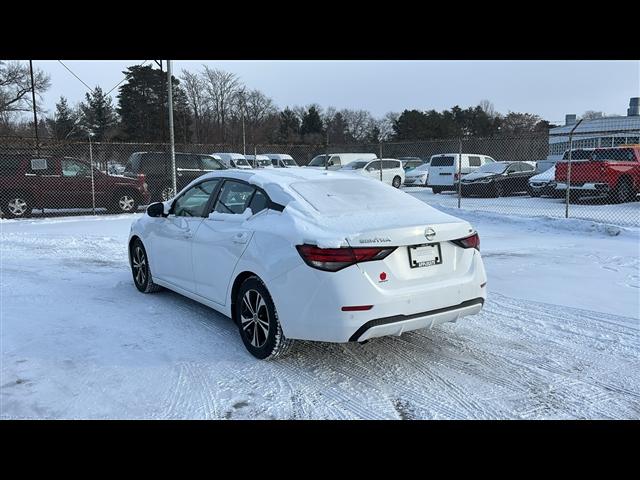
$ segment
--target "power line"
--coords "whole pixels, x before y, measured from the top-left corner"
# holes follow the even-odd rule
[[[127,73],[123,79],[106,93],[105,95],[107,95],[111,93],[114,90],[128,78],[129,74]],[[138,66],[142,66],[148,62],[149,62],[149,60],[145,60],[144,62],[138,65]]]
[[[93,89],[90,87],[81,79],[68,67],[61,61],[59,59],[58,62],[64,66],[72,75],[76,78],[91,92]]]

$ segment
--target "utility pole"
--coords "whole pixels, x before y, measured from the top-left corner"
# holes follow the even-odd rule
[[[175,159],[174,129],[173,118],[173,110],[172,87],[172,69],[171,60],[167,60],[168,96],[169,122],[169,130],[170,140],[171,156],[172,178],[173,195],[177,194],[176,166]]]
[[[165,116],[164,100],[160,96],[160,109],[161,131],[161,143],[164,143],[166,140],[166,128],[165,119],[164,114]],[[161,73],[161,91],[164,91],[165,87],[165,79],[162,60],[153,60],[159,66]]]
[[[37,156],[40,156],[39,143],[38,129],[38,125],[36,107],[35,91],[33,71],[32,60],[29,60],[31,85],[32,101],[34,119],[34,123],[36,144],[36,150]]]
[[[569,134],[569,149],[567,169],[566,183],[565,198],[565,218],[569,218],[570,189],[571,183],[571,169],[572,161],[573,139],[573,135],[578,126],[583,122],[581,118],[575,125],[572,129]]]

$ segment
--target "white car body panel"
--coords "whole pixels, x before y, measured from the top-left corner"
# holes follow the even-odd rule
[[[221,152],[217,152],[212,154],[223,162],[227,168],[234,169],[252,169],[245,155],[237,153]]]
[[[205,179],[220,177],[241,180],[264,190],[273,201],[285,206],[283,211],[268,209],[254,215],[248,208],[243,215],[212,214],[207,217],[141,217],[132,223],[130,238],[139,237],[145,245],[154,282],[206,305],[228,316],[232,313],[232,290],[235,280],[248,272],[261,278],[273,299],[284,334],[287,338],[336,342],[358,341],[435,325],[479,312],[486,295],[486,276],[479,250],[459,247],[449,241],[474,234],[474,228],[467,222],[441,212],[397,189],[357,175],[302,169],[258,169],[249,171],[229,170],[208,173],[193,182],[178,195]],[[312,243],[321,248],[356,247],[397,247],[385,259],[354,264],[335,272],[322,271],[307,265],[294,246]],[[425,267],[411,268],[408,246],[439,242],[442,263]],[[374,305],[367,311],[342,311],[342,306]],[[427,241],[424,233],[427,225],[435,230],[435,235]],[[165,203],[165,213],[169,211],[172,200]]]

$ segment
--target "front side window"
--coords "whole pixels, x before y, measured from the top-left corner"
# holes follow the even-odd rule
[[[89,166],[79,161],[71,159],[64,159],[61,161],[62,171],[62,175],[65,177],[82,177],[87,176],[91,174]]]
[[[204,209],[219,180],[215,180],[205,181],[191,188],[175,200],[173,207],[173,213],[177,216],[194,217],[203,216]]]
[[[217,200],[214,209],[215,212],[226,214],[242,214],[249,206],[256,190],[254,187],[243,183],[232,181],[225,181]]]
[[[520,166],[520,170],[524,172],[529,171],[534,171],[535,169],[536,168],[532,165],[527,163],[521,163]]]
[[[309,164],[309,166],[313,166],[317,167],[321,166],[324,167],[325,165],[326,159],[326,155],[319,155],[315,157],[314,157]]]
[[[521,171],[518,164],[513,164],[508,167],[506,171],[507,174],[515,173]]]
[[[380,170],[381,166],[381,161],[377,160],[378,161],[372,161],[367,168],[368,171]]]
[[[341,158],[338,156],[332,156],[329,161],[329,166],[340,166],[341,164]]]

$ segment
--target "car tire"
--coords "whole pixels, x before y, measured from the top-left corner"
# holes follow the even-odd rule
[[[162,287],[154,283],[152,277],[149,266],[149,261],[143,244],[140,239],[136,239],[131,245],[130,258],[130,263],[135,286],[141,293],[152,293],[162,290]]]
[[[23,194],[10,194],[4,198],[1,205],[2,215],[5,218],[11,219],[20,218],[26,218],[31,216],[32,212],[32,206],[29,198]]]
[[[123,191],[116,194],[112,200],[112,204],[109,210],[113,213],[135,213],[138,209],[139,203],[137,195],[136,195],[131,192],[127,191]]]
[[[432,189],[432,193],[434,194],[438,194],[442,192],[442,189],[438,187],[431,187]]]
[[[623,178],[619,180],[613,192],[613,196],[612,200],[616,203],[625,203],[633,199],[634,195],[633,187],[629,178]]]
[[[396,188],[400,188],[402,181],[400,177],[401,176],[395,176],[392,181],[392,186]]]
[[[283,356],[290,351],[294,341],[284,336],[274,303],[266,287],[260,278],[252,276],[243,281],[238,291],[234,305],[235,313],[234,317],[237,322],[241,338],[247,350],[255,357],[259,359],[271,359]]]

